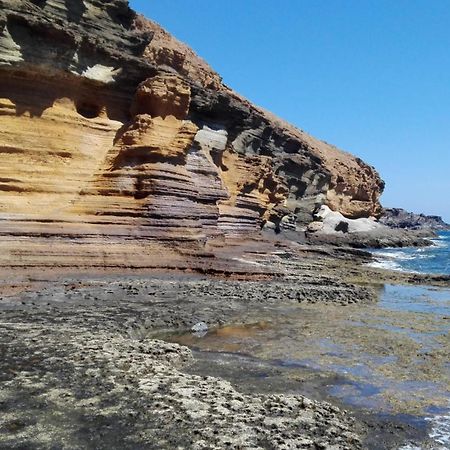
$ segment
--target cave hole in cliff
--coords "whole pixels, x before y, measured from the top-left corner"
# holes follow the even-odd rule
[[[302,180],[294,178],[289,178],[288,181],[288,187],[290,195],[288,195],[292,198],[301,198],[305,196],[306,191],[308,187],[308,183]]]
[[[134,199],[139,200],[141,200],[146,198],[150,195],[149,194],[148,192],[141,191],[139,192],[135,192],[134,195]]]
[[[102,109],[102,107],[96,104],[89,102],[81,101],[76,103],[76,108],[78,113],[84,117],[90,119],[96,118],[100,116]]]
[[[87,8],[83,0],[65,0],[65,4],[67,12],[67,19],[71,22],[79,23],[87,10]]]

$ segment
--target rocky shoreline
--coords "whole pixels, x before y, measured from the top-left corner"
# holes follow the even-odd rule
[[[382,230],[376,230],[368,232],[359,232],[343,234],[313,234],[311,233],[307,234],[308,242],[315,244],[322,244],[363,249],[407,247],[423,247],[432,245],[431,239],[436,238],[437,234],[431,229],[424,228],[424,229],[411,230],[387,228]]]
[[[210,334],[242,331],[271,317],[300,314],[298,336],[318,342],[336,333],[350,347],[359,342],[364,350],[379,339],[378,357],[388,348],[402,361],[413,358],[418,347],[388,331],[369,327],[368,322],[386,319],[375,310],[383,283],[449,287],[450,277],[388,272],[367,266],[372,257],[362,248],[429,244],[430,232],[380,229],[384,183],[376,170],[360,159],[315,138],[254,105],[225,85],[219,75],[190,49],[153,22],[133,12],[126,1],[0,0],[0,110],[2,117],[0,183],[0,443],[1,449],[318,449],[339,450],[394,448],[409,440],[427,445],[426,428],[352,408],[326,394],[330,373],[271,364],[265,356],[247,358],[238,351],[198,351],[176,340],[191,335],[192,327]],[[440,378],[446,353],[429,352],[423,363],[430,379]],[[317,208],[326,208],[337,216],[324,229],[332,235],[314,234],[325,223],[313,220]],[[424,325],[412,315],[393,315],[394,325],[411,322],[414,333]],[[358,318],[363,332],[347,324],[347,314]],[[365,234],[347,232],[364,229],[375,230]]]
[[[392,228],[412,230],[424,229],[435,230],[450,230],[450,225],[443,220],[441,216],[431,216],[409,212],[401,208],[384,208],[383,214],[380,219],[380,223],[381,223]]]
[[[185,347],[151,338],[152,334],[188,328],[201,318],[211,325],[221,324],[249,305],[243,301],[241,282],[230,283],[204,280],[153,280],[130,279],[122,282],[96,280],[50,287],[39,293],[31,293],[18,304],[12,299],[2,306],[2,406],[3,412],[1,442],[3,448],[39,448],[69,442],[68,448],[108,448],[108,442],[116,448],[312,448],[316,445],[336,445],[340,448],[360,448],[359,440],[354,423],[349,415],[330,405],[311,401],[301,396],[273,395],[243,395],[223,379],[185,374],[182,369],[193,361],[192,352]],[[276,289],[257,289],[252,282],[245,291],[254,296],[248,302],[277,302]],[[55,415],[59,416],[59,424],[53,425]],[[262,293],[272,294],[264,300]]]
[[[301,259],[285,253],[272,255],[268,261],[256,256],[252,264],[282,265],[286,275],[252,281],[227,280],[180,274],[152,275],[96,276],[92,275],[45,277],[26,281],[23,290],[4,281],[0,306],[1,328],[1,392],[0,447],[5,448],[103,448],[218,448],[321,448],[328,449],[393,448],[407,439],[425,439],[424,431],[354,411],[349,413],[340,405],[309,399],[287,384],[268,392],[261,380],[248,389],[230,376],[231,383],[215,367],[224,368],[223,360],[202,366],[201,359],[187,347],[169,342],[174,333],[186,332],[198,322],[204,322],[211,328],[258,319],[258,310],[300,304],[323,308],[349,308],[376,303],[376,290],[370,280],[377,276],[377,282],[422,283],[449,286],[449,277],[410,275],[372,269],[364,265],[367,255],[339,256],[339,249],[310,246]],[[265,372],[271,374],[280,369],[266,368]],[[317,385],[314,392],[319,393],[324,386]]]

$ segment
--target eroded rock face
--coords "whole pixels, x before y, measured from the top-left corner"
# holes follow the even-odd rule
[[[352,219],[380,215],[379,197],[384,186],[376,171],[358,159],[313,138],[256,107],[222,84],[220,77],[202,60],[158,26],[131,11],[126,1],[2,0],[0,14],[0,211],[0,232],[3,236],[3,263],[74,265],[116,265],[120,262],[139,266],[186,255],[187,262],[193,253],[207,255],[209,243],[257,233],[266,222],[276,230],[286,223],[294,230],[308,224],[316,207],[324,204]]]
[[[156,117],[162,117],[173,116],[177,119],[186,119],[189,111],[190,99],[190,86],[178,76],[160,75],[148,79],[141,83],[137,89],[131,111],[133,115],[146,114]]]

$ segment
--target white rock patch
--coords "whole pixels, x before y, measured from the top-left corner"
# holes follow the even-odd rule
[[[99,81],[105,83],[112,83],[116,80],[114,77],[121,73],[122,69],[121,68],[117,69],[113,67],[105,66],[100,64],[96,64],[96,65],[92,67],[88,67],[81,75],[92,80]]]
[[[372,217],[368,218],[350,219],[345,217],[341,213],[333,211],[327,206],[323,205],[315,215],[315,218],[321,221],[322,225],[319,230],[313,230],[328,234],[331,233],[344,232],[339,230],[345,223],[345,232],[351,233],[364,232],[368,232],[382,229],[386,227],[378,222]],[[312,222],[312,224],[321,223],[319,222]]]

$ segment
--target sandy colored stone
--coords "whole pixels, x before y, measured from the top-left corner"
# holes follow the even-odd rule
[[[358,159],[312,137],[255,106],[223,84],[219,75],[190,49],[155,24],[137,15],[121,0],[108,3],[92,0],[81,3],[58,0],[43,2],[21,2],[5,0],[0,11],[0,109],[2,125],[0,131],[0,244],[3,265],[84,267],[95,266],[195,266],[202,257],[209,268],[220,263],[215,259],[234,247],[235,239],[250,242],[260,240],[259,230],[269,221],[276,232],[286,227],[295,232],[311,222],[314,209],[324,203],[350,217],[378,215],[382,184],[377,173]]]
[[[162,117],[173,116],[178,119],[186,119],[189,110],[190,98],[190,86],[179,77],[166,75],[150,78],[140,84],[137,89],[131,111],[132,115],[148,114],[154,117]]]

